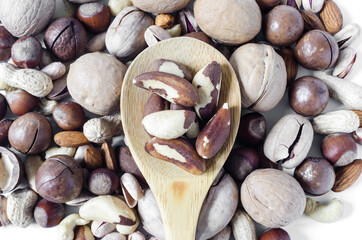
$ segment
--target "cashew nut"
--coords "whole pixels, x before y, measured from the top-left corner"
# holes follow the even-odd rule
[[[119,134],[122,130],[121,116],[122,115],[118,114],[116,115],[106,116],[99,118],[94,118],[89,120],[84,124],[83,128],[83,132],[87,139],[92,142],[97,143],[103,143],[110,139],[115,135]]]
[[[49,100],[45,98],[40,98],[39,104],[37,110],[37,112],[41,114],[46,116],[51,115],[55,107],[58,103],[57,101],[53,100]]]
[[[52,148],[48,148],[45,152],[45,159],[47,159],[51,157],[51,156],[58,155],[67,155],[71,157],[73,157],[75,153],[77,148],[73,147],[50,147]]]
[[[60,240],[73,240],[74,236],[74,229],[76,226],[85,225],[89,223],[89,220],[85,220],[80,217],[80,215],[76,214],[72,214],[63,219],[57,227],[58,232],[58,236]]]
[[[342,216],[343,212],[343,203],[339,200],[335,198],[330,201],[329,203],[325,204],[314,200],[310,198],[307,198],[307,201],[305,210],[305,214],[312,218],[313,219],[319,222],[327,223],[331,223],[336,221]]]

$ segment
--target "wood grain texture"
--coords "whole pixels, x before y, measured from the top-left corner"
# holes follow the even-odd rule
[[[196,39],[180,37],[163,41],[143,51],[133,62],[127,72],[124,80],[121,98],[121,112],[124,131],[132,154],[137,164],[147,181],[158,203],[165,227],[166,240],[194,240],[199,213],[205,197],[214,179],[226,160],[232,148],[237,134],[241,111],[241,100],[238,80],[231,66],[225,57],[213,47]],[[170,163],[154,158],[147,154],[144,148],[146,143],[150,138],[144,130],[141,123],[144,104],[147,100],[151,93],[133,85],[132,80],[139,74],[150,71],[153,61],[160,58],[170,59],[185,65],[193,75],[204,66],[212,61],[218,61],[222,67],[222,79],[219,108],[224,102],[228,102],[231,112],[231,133],[226,142],[218,154],[207,162],[207,172],[201,175],[193,175]]]

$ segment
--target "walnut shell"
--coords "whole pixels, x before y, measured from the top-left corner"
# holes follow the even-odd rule
[[[42,31],[47,25],[53,16],[55,11],[55,0],[16,0],[8,1],[10,0],[0,1],[0,17],[1,21],[4,26],[13,36],[18,37],[33,35],[36,35],[42,32]]]
[[[248,176],[242,185],[241,190],[241,201],[244,208],[255,221],[269,228],[279,228],[287,225],[298,218],[303,214],[306,204],[306,198],[303,189],[295,179],[283,171],[272,169],[261,169],[253,172]]]

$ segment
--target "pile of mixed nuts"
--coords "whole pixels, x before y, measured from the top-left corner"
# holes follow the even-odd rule
[[[151,239],[165,239],[164,227],[156,201],[134,160],[123,136],[120,109],[120,98],[124,76],[131,61],[146,48],[173,37],[190,37],[203,41],[219,50],[231,62],[239,81],[243,108],[253,111],[241,117],[236,145],[211,187],[202,207],[197,226],[196,239],[230,239],[232,234],[236,240],[257,238],[255,222],[271,228],[258,236],[260,240],[289,240],[289,234],[281,228],[291,223],[304,213],[318,222],[333,222],[342,217],[343,203],[337,198],[325,203],[315,201],[310,197],[322,195],[330,191],[342,192],[355,183],[362,172],[362,160],[357,159],[357,144],[362,144],[362,86],[347,79],[358,55],[350,45],[358,36],[361,28],[356,24],[344,25],[341,11],[333,0],[196,0],[192,9],[187,7],[191,0],[111,0],[107,1],[85,0],[2,0],[0,4],[0,87],[0,150],[0,228],[12,224],[18,227],[27,227],[34,221],[43,228],[57,227],[59,239],[100,239],[109,240],[146,239],[145,231],[152,235]],[[210,62],[193,77],[187,67],[168,59],[157,59],[150,68],[150,72],[141,74],[133,80],[135,85],[153,92],[144,107],[142,124],[149,135],[154,137],[146,143],[145,149],[149,154],[175,164],[190,173],[201,174],[206,170],[205,159],[213,158],[223,145],[230,132],[230,113],[227,103],[219,103],[222,69],[218,62]],[[260,112],[270,111],[278,105],[287,90],[290,106],[295,113],[282,116],[267,135],[266,120]],[[326,134],[321,143],[321,156],[308,156],[315,134]],[[331,97],[346,106],[345,110],[323,112]],[[296,79],[299,65],[314,71],[312,76],[306,76]],[[67,206],[76,206],[78,212],[66,216]]]

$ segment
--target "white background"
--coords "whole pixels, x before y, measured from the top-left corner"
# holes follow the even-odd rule
[[[361,233],[362,223],[362,177],[351,188],[341,193],[335,193],[331,192],[323,196],[315,199],[323,201],[327,201],[335,197],[341,200],[344,204],[344,213],[342,218],[334,223],[327,224],[319,223],[309,218],[305,215],[285,228],[288,232],[293,240],[341,240],[339,239],[349,240],[362,239]],[[34,223],[25,229],[18,228],[11,225],[5,228],[0,228],[0,239],[24,239],[28,240],[33,239],[42,240],[57,239],[56,228],[46,229],[41,228]],[[345,24],[352,23],[358,23],[362,26],[362,4],[360,1],[348,0],[336,0],[343,13]],[[288,99],[286,95],[279,105],[271,111],[265,114],[268,125],[268,132],[281,116],[292,112],[288,104]],[[362,51],[361,36],[351,46],[358,50],[358,54],[357,61],[351,73],[346,80],[353,81],[362,85]],[[320,143],[322,136],[316,136],[311,150],[308,156],[321,156],[320,149]],[[325,112],[337,109],[345,109],[340,103],[331,100]],[[298,75],[301,76],[309,74],[306,70],[301,70]],[[359,146],[358,158],[362,158],[362,146]],[[257,225],[258,233],[258,237],[263,230],[262,226]],[[57,0],[57,5],[61,4],[62,0]],[[76,211],[74,208],[70,211]]]

